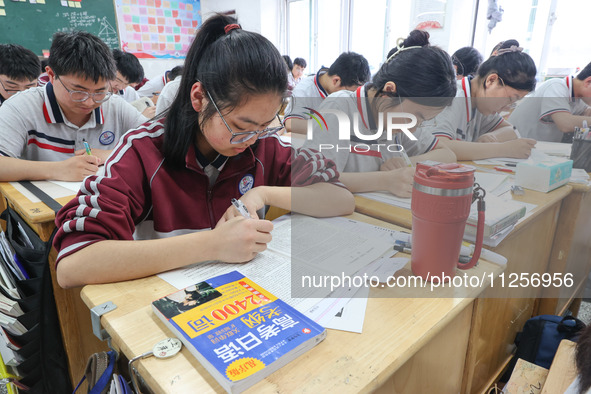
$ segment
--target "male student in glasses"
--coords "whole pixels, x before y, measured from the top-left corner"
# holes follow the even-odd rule
[[[31,51],[19,45],[11,44],[0,44],[0,106],[10,97],[21,91],[37,86],[37,79],[41,72],[41,64],[37,56]]]
[[[45,86],[27,90],[6,101],[0,108],[0,181],[31,180],[49,180],[78,181],[89,175],[94,174],[106,159],[124,132],[138,126],[147,120],[134,108],[119,97],[112,95],[110,81],[115,80],[116,68],[111,51],[103,41],[90,33],[78,31],[69,33],[56,33],[53,38],[47,70],[49,81]],[[84,140],[90,145],[91,155],[87,154],[84,148]]]

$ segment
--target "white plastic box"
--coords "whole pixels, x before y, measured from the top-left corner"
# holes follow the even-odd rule
[[[543,192],[548,192],[567,183],[572,173],[573,161],[564,159],[552,158],[552,160],[537,162],[530,162],[530,161],[518,163],[516,167],[516,184],[525,188]]]

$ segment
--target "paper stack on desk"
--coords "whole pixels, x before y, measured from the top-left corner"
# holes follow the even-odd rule
[[[348,305],[353,297],[360,297],[356,292],[357,288],[348,289],[340,288],[337,293],[331,293],[325,289],[305,289],[307,294],[292,294],[292,272],[299,273],[303,271],[310,274],[327,275],[353,275],[375,260],[379,258],[393,253],[393,241],[388,230],[381,231],[370,225],[342,218],[320,219],[299,215],[287,215],[274,222],[273,239],[268,245],[268,249],[249,262],[241,264],[230,264],[217,262],[201,263],[157,275],[177,288],[181,289],[208,278],[236,270],[255,281],[291,306],[304,313],[318,323],[328,328],[348,329],[339,324],[332,326],[330,321],[346,306],[355,306],[356,322],[362,324],[365,310],[364,305]],[[360,332],[361,328],[357,323],[350,331]],[[362,231],[355,231],[356,225],[363,226]],[[356,248],[346,248],[354,243]],[[346,318],[341,316],[341,322]]]

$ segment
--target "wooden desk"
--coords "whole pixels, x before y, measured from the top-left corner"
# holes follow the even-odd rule
[[[475,299],[482,289],[474,290],[468,297],[459,298],[376,298],[384,294],[381,289],[372,289],[373,298],[369,299],[362,334],[330,330],[326,340],[313,349],[251,388],[250,393],[330,392],[351,393],[374,391],[388,393],[451,393],[460,391]],[[151,349],[156,342],[172,334],[153,313],[150,306],[151,301],[177,290],[160,278],[154,277],[112,284],[86,286],[80,294],[90,308],[110,300],[117,304],[117,309],[102,316],[101,323],[112,337],[112,341],[129,359]],[[197,392],[204,393],[224,391],[189,352],[185,347],[181,353],[170,359],[164,360],[149,358],[140,361],[139,371],[153,390],[159,393]],[[500,267],[482,260],[479,265],[468,272],[473,275],[490,272],[496,275],[502,271]],[[354,213],[352,218],[390,227],[397,227]]]
[[[564,393],[577,376],[577,370],[575,362],[575,355],[576,343],[566,339],[561,341],[548,373],[548,375],[542,390],[541,394],[547,394]]]
[[[91,354],[100,351],[108,350],[106,343],[101,342],[97,337],[93,335],[89,311],[80,298],[81,288],[63,290],[56,282],[55,269],[55,263],[57,255],[56,251],[52,248],[49,258],[55,300],[60,323],[63,342],[68,359],[70,375],[73,385],[77,384],[83,375],[86,364]],[[10,205],[31,227],[40,237],[43,241],[47,241],[51,235],[55,227],[54,221],[55,215],[53,211],[41,202],[33,203],[10,184],[6,182],[0,182],[0,194],[5,197]],[[56,199],[60,204],[65,205],[73,196]]]
[[[497,287],[485,291],[475,304],[475,310],[466,363],[462,392],[469,393],[480,393],[490,386],[499,376],[511,358],[514,347],[513,343],[516,333],[521,330],[526,320],[531,317],[536,309],[536,300],[541,296],[541,288],[530,288],[502,289]],[[510,235],[497,246],[491,250],[508,258],[508,265],[505,273],[506,277],[513,273],[546,273],[555,237],[561,238],[569,234],[564,233],[558,234],[556,230],[563,201],[570,195],[573,188],[567,185],[548,193],[543,193],[527,190],[523,196],[513,196],[515,200],[536,204],[537,206],[528,217],[517,225]],[[410,210],[391,206],[361,197],[356,197],[356,211],[408,228],[412,228],[412,216]],[[562,217],[567,227],[572,219]]]

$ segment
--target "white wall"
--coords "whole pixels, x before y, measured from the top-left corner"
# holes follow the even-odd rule
[[[242,0],[201,0],[201,10],[202,20],[204,21],[214,13],[235,10],[239,22],[244,29],[261,33],[261,0],[250,0],[246,1]]]

